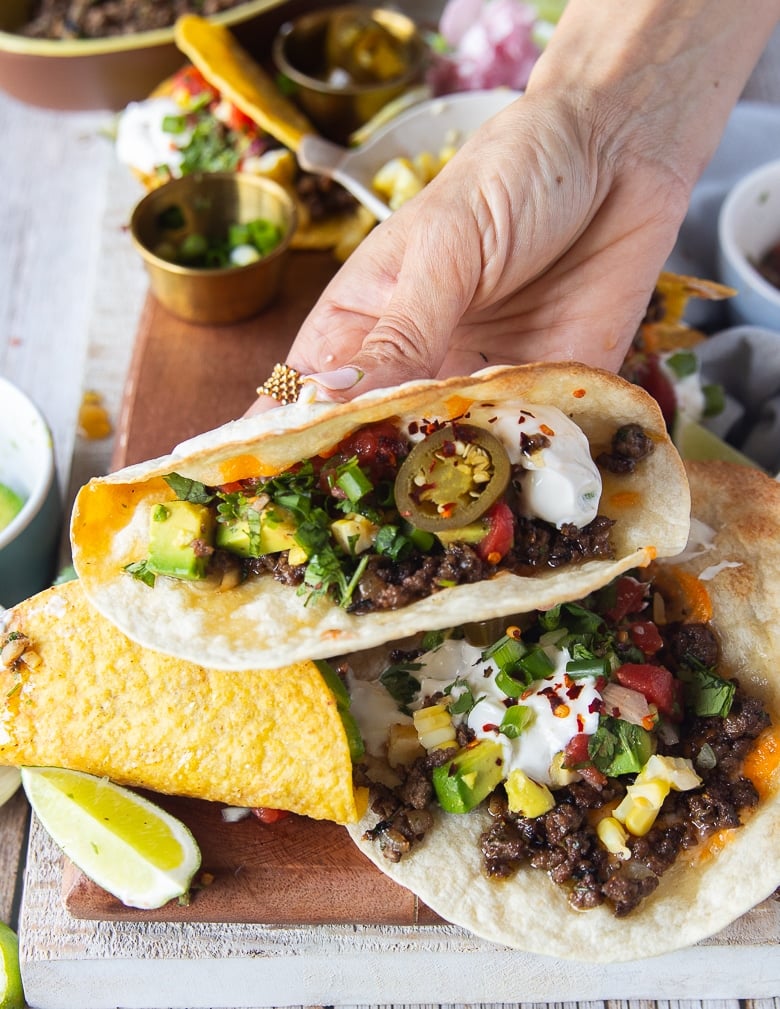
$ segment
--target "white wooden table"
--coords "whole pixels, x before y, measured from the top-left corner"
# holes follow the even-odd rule
[[[745,955],[743,925],[685,955],[610,970],[566,967],[553,961],[511,954],[446,927],[415,931],[360,928],[267,929],[245,926],[135,925],[70,921],[59,901],[59,855],[35,823],[28,846],[28,810],[22,794],[0,809],[0,919],[19,929],[33,1006],[81,1009],[106,1006],[254,1006],[302,1004],[375,1005],[569,1005],[635,1009],[671,1006],[707,1009],[779,1009],[778,904],[766,903],[750,922],[751,950]],[[108,112],[60,114],[29,108],[0,94],[0,374],[14,381],[36,401],[52,427],[60,482],[67,501],[89,476],[107,471],[113,451],[113,440],[88,441],[76,429],[83,393],[96,391],[116,424],[147,281],[125,231],[130,210],[141,194],[138,184],[114,159]],[[746,98],[780,102],[780,35],[776,33],[746,92]]]

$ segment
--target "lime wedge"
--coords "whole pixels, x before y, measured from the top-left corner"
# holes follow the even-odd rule
[[[0,1009],[24,1009],[25,1003],[20,972],[18,942],[18,938],[15,932],[4,923],[0,923]]]
[[[0,483],[0,531],[6,527],[15,517],[22,508],[24,504],[24,500],[18,494],[5,484]]]
[[[139,795],[106,779],[77,771],[48,767],[24,767],[22,771],[22,783],[32,808],[53,840],[84,874],[128,906],[149,909],[156,908],[187,892],[194,874],[200,866],[200,851],[189,829],[177,819]]]
[[[724,441],[704,426],[678,413],[673,426],[672,436],[674,443],[683,459],[695,461],[723,460],[756,468],[761,468],[755,462]]]

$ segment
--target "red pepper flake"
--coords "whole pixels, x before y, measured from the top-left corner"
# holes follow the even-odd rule
[[[585,728],[585,722],[584,717],[579,712],[576,717],[577,729],[578,733],[583,733]]]
[[[584,686],[582,683],[573,683],[566,691],[566,695],[569,699],[574,700],[578,698],[582,691]]]
[[[486,558],[487,563],[491,565],[497,565],[500,561],[502,556],[498,551],[493,551],[488,554]]]
[[[418,433],[419,429],[419,425],[416,421],[412,421],[408,427],[408,431],[410,435],[414,435]]]
[[[494,723],[485,723],[482,727],[482,732],[491,732],[498,733],[500,730],[498,725]]]
[[[456,506],[455,503],[447,503],[441,506],[440,506],[438,510],[440,515],[445,518],[450,518],[454,512]]]
[[[545,424],[540,424],[540,431],[547,436],[550,437],[554,436],[555,434],[554,430],[549,427],[549,426]]]
[[[593,699],[590,703],[588,707],[588,712],[592,714],[593,713],[600,713],[604,708],[604,703],[602,699],[597,697]]]
[[[655,719],[653,715],[649,714],[642,718],[642,727],[650,732],[654,727],[655,723]]]
[[[575,398],[583,398],[586,394],[586,390],[582,388],[577,388],[579,389],[574,390],[572,394]]]
[[[506,636],[513,639],[518,640],[522,637],[522,631],[517,625],[511,625],[506,628]]]
[[[566,718],[570,713],[570,707],[566,704],[560,703],[553,709],[553,713],[555,717],[562,718]]]

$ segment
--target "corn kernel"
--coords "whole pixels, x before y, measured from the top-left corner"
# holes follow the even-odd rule
[[[456,745],[455,730],[448,710],[444,705],[435,704],[418,710],[413,713],[414,726],[417,732],[420,744],[427,750],[452,746]]]
[[[687,790],[698,787],[701,783],[701,779],[694,769],[692,762],[686,758],[667,756],[662,756],[655,754],[649,758],[635,780],[635,784],[641,784],[649,780],[655,780],[667,782],[672,789],[679,791]]]
[[[650,780],[645,782],[628,786],[626,795],[619,805],[614,809],[614,817],[625,825],[630,832],[636,836],[643,836],[651,829],[667,795],[670,789],[670,783],[658,780]]]
[[[623,859],[631,858],[631,853],[626,844],[628,837],[627,832],[621,823],[613,816],[605,816],[596,825],[597,835],[606,849],[610,852],[619,856]]]

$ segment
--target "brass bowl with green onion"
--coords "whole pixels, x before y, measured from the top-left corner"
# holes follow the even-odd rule
[[[277,296],[289,255],[290,242],[297,223],[296,207],[290,195],[272,180],[241,173],[226,172],[188,175],[160,186],[145,196],[133,211],[130,225],[131,237],[147,268],[152,293],[169,312],[186,321],[201,324],[233,324],[252,317],[268,306]]]

